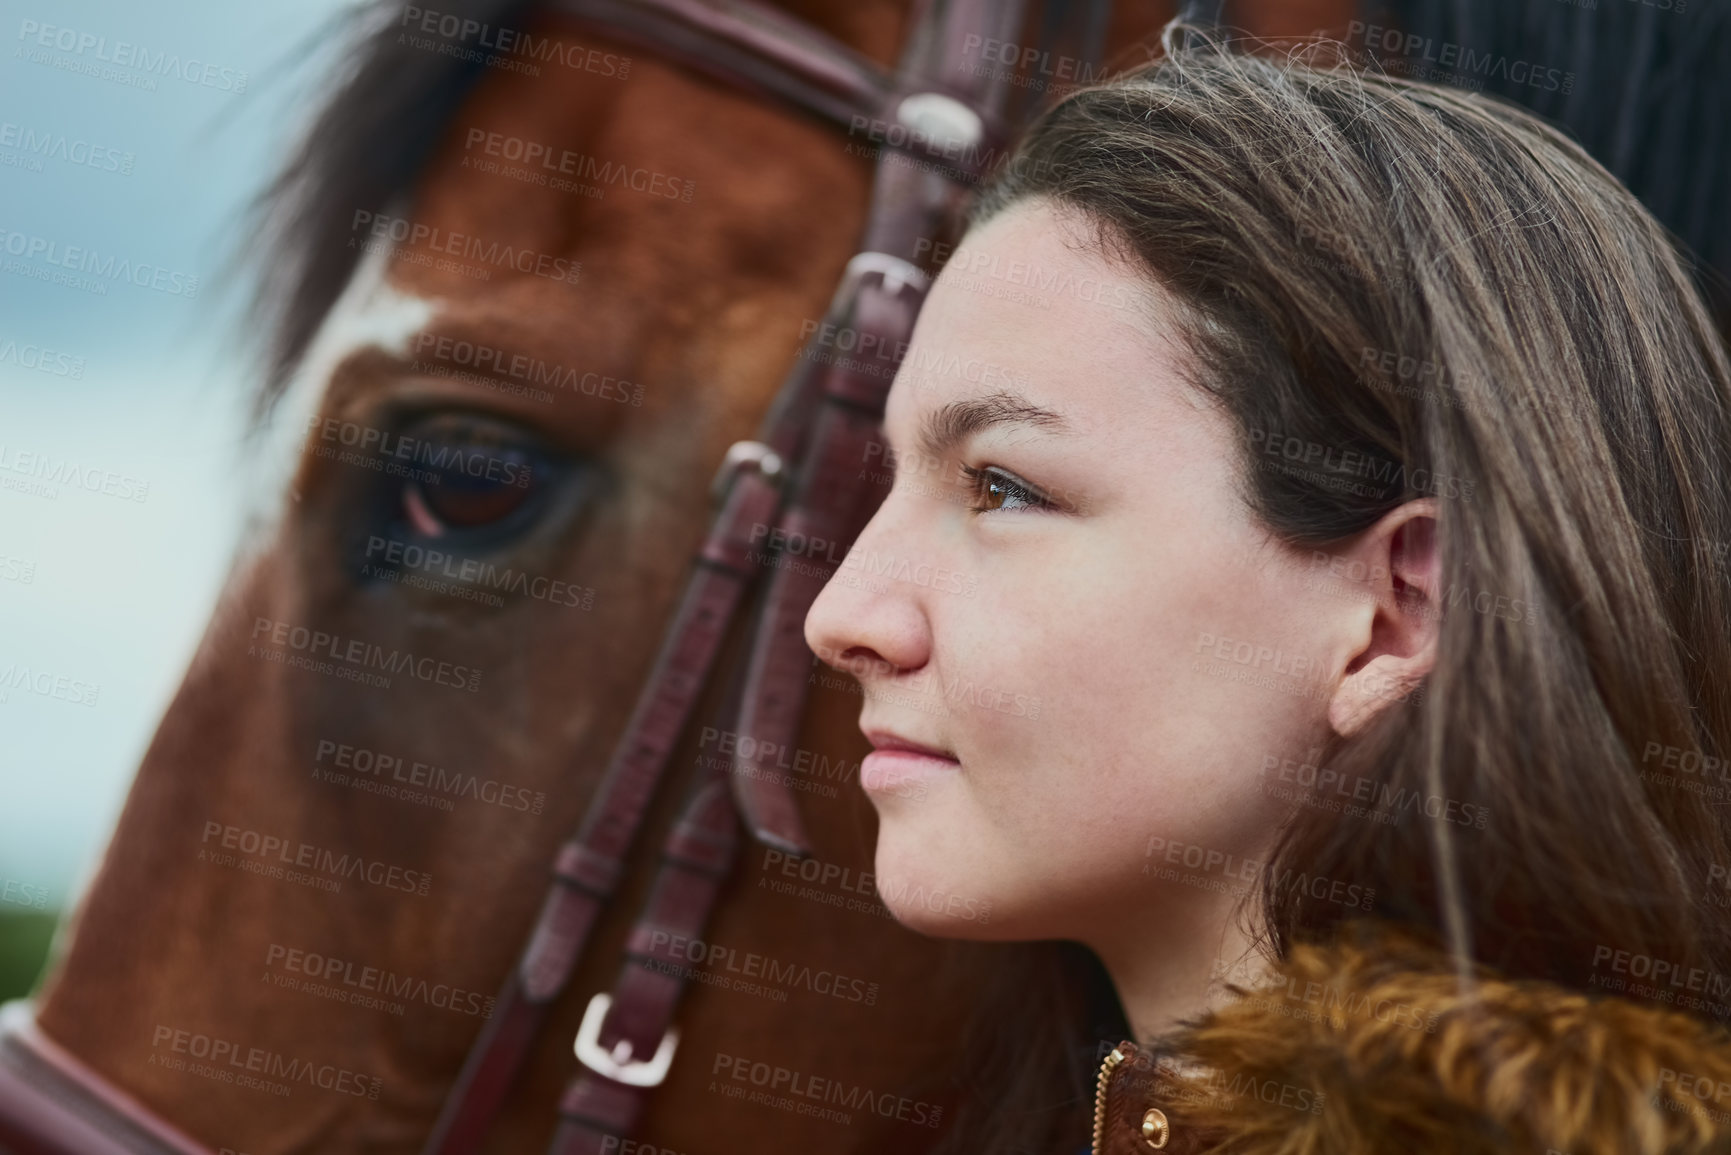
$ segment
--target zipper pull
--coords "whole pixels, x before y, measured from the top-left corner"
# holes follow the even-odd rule
[[[1098,1075],[1092,1149],[1092,1155],[1104,1155],[1103,1147],[1106,1103],[1112,1079],[1120,1067],[1138,1058],[1140,1054],[1137,1044],[1124,1040],[1108,1054],[1103,1061]],[[1145,1112],[1138,1132],[1151,1151],[1166,1148],[1171,1136],[1171,1127],[1166,1115],[1157,1108],[1150,1107]]]
[[[1102,1155],[1105,1106],[1110,1080],[1117,1067],[1132,1057],[1136,1050],[1135,1044],[1127,1040],[1119,1043],[1104,1059],[1098,1072],[1092,1147],[1092,1155]]]

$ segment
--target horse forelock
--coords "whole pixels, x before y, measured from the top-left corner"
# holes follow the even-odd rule
[[[262,334],[265,369],[254,397],[254,414],[265,417],[293,382],[329,314],[361,271],[360,254],[343,243],[351,234],[351,216],[357,208],[379,209],[408,197],[469,92],[488,70],[484,64],[404,45],[400,26],[410,7],[405,0],[373,0],[329,26],[331,33],[351,39],[329,74],[330,93],[253,208],[265,244],[246,261],[258,270],[251,307],[255,330]],[[495,26],[513,26],[542,8],[541,0],[440,0],[440,13]]]

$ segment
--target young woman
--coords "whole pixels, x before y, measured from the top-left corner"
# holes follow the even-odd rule
[[[1731,1137],[1731,892],[1731,687],[1731,367],[1688,274],[1650,214],[1581,150],[1528,114],[1470,94],[1174,43],[1161,61],[1065,100],[1041,120],[976,207],[969,233],[933,287],[885,414],[896,484],[853,549],[887,579],[830,584],[806,621],[813,650],[863,683],[862,729],[875,748],[860,776],[879,813],[878,888],[901,922],[933,936],[1080,942],[1104,963],[1133,1034],[1101,1066],[1093,1143],[1100,1152],[1724,1151]]]

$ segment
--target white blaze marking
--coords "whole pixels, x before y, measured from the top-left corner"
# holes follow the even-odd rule
[[[318,412],[333,371],[348,357],[364,349],[375,349],[406,359],[412,338],[429,324],[435,314],[436,301],[410,294],[387,282],[385,274],[393,248],[384,244],[366,252],[340,297],[331,308],[274,408],[267,427],[258,433],[257,474],[249,484],[255,503],[250,521],[252,533],[262,539],[280,512],[292,507],[297,495],[283,493],[296,477],[309,423]]]

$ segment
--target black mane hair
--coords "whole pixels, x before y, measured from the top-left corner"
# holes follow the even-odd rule
[[[253,208],[263,237],[252,315],[264,335],[264,379],[256,407],[261,413],[275,401],[359,262],[362,249],[346,245],[356,210],[381,211],[409,192],[458,107],[494,57],[473,42],[442,40],[446,53],[413,45],[400,17],[408,8],[401,0],[369,0],[335,20],[326,34],[353,41],[328,83],[329,90],[310,127]],[[534,0],[442,0],[440,14],[478,22],[491,30],[520,28]]]

